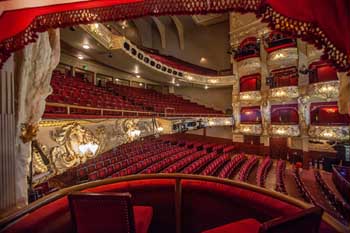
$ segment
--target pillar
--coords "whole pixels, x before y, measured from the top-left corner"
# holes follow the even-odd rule
[[[13,56],[11,56],[0,71],[0,109],[1,113],[0,118],[0,179],[0,212],[4,212],[16,206],[15,165],[15,140],[16,136],[15,117],[15,110],[14,103],[15,99],[14,88],[14,61]]]

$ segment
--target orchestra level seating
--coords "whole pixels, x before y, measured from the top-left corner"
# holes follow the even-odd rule
[[[263,157],[251,154],[237,153],[238,149],[230,140],[224,141],[216,141],[203,136],[186,134],[175,134],[173,135],[164,135],[158,138],[149,138],[122,145],[87,161],[87,162],[69,170],[55,179],[64,180],[66,186],[84,183],[88,181],[95,181],[112,177],[121,177],[136,174],[172,173],[195,174],[203,176],[209,176],[245,182],[287,195],[323,208],[328,213],[344,225],[349,223],[350,210],[348,202],[338,194],[331,178],[327,178],[325,183],[324,179],[326,172],[318,173],[311,173],[306,170],[301,172],[290,164],[283,160],[275,161],[276,166],[272,169],[273,159],[269,157]],[[38,197],[48,193],[49,189],[43,190],[43,185],[36,187]],[[275,175],[269,175],[272,170]],[[253,177],[253,182],[248,177]]]

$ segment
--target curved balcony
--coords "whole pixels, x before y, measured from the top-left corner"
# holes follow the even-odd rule
[[[262,133],[262,125],[260,124],[251,124],[241,123],[240,126],[240,132],[245,135],[261,135]]]
[[[309,130],[308,132],[310,137],[320,139],[332,140],[339,141],[346,141],[350,140],[350,130],[349,126],[320,126],[310,125]]]
[[[184,82],[194,83],[203,85],[222,86],[228,85],[232,85],[234,80],[234,75],[215,75],[210,72],[194,72],[195,69],[189,67],[173,61],[169,62],[165,62],[166,59],[161,59],[156,57],[132,44],[129,40],[124,37],[116,35],[111,32],[102,24],[94,24],[90,25],[82,25],[81,27],[95,39],[99,42],[108,50],[120,50],[133,59],[137,62],[149,68],[154,71],[159,72],[165,75],[169,78],[173,79],[175,77],[180,80]]]
[[[254,74],[260,73],[261,71],[261,62],[260,57],[251,57],[253,58],[249,58],[239,61],[237,64],[237,70],[240,77],[249,75]]]
[[[261,97],[261,92],[259,91],[248,91],[246,92],[241,92],[240,95],[240,101],[247,102],[257,102],[261,101],[262,95]]]
[[[298,98],[300,94],[299,95],[299,91],[298,86],[285,86],[287,87],[282,87],[274,88],[269,90],[269,96],[270,98],[279,99],[291,99]]]
[[[283,137],[296,137],[300,135],[300,130],[299,125],[270,125],[270,130],[269,128],[270,134]]]
[[[311,98],[314,97],[314,98],[323,99],[328,101],[333,99],[337,99],[339,96],[339,81],[337,80],[333,80],[335,81],[322,82],[314,83],[309,85],[307,90],[308,94]]]
[[[269,54],[267,58],[267,63],[269,70],[273,70],[278,69],[285,67],[290,67],[294,66],[297,67],[298,65],[298,52],[296,47],[293,47],[289,48],[285,48],[274,51]]]

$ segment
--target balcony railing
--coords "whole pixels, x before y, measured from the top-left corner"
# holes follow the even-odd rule
[[[228,117],[224,114],[202,113],[192,113],[190,112],[186,113],[170,112],[166,112],[171,108],[166,108],[166,111],[163,113],[147,111],[138,111],[118,109],[99,108],[93,107],[82,106],[66,104],[58,103],[51,103],[47,102],[45,106],[57,107],[66,109],[64,113],[45,113],[47,118],[51,114],[56,117],[63,116],[72,116],[72,118],[75,114],[82,115],[86,115],[87,119],[89,117],[193,117],[191,116],[200,117]],[[76,113],[72,113],[72,109],[78,109],[92,111],[94,111],[98,114]],[[116,114],[110,114],[114,112]]]

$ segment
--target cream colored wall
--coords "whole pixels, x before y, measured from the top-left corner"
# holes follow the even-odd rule
[[[215,127],[207,127],[206,130],[206,136],[210,137],[214,137],[228,139],[232,140],[232,128],[229,126],[219,126]],[[203,135],[203,133],[204,129],[200,129],[198,130],[194,130],[186,132],[189,134],[202,135]]]
[[[218,110],[224,111],[227,109],[232,109],[232,87],[218,88],[210,88],[206,90],[204,88],[190,87],[175,87],[174,93],[183,97],[187,99],[189,99],[200,104],[202,104],[208,107],[211,107]]]
[[[141,78],[136,78],[135,76],[128,73],[124,72],[93,62],[84,60],[80,60],[74,57],[64,53],[61,53],[60,62],[61,63],[71,66],[78,67],[76,68],[84,69],[84,66],[87,66],[87,71],[89,71],[100,74],[104,75],[111,76],[115,79],[116,78],[121,79],[138,82],[146,83],[155,85],[159,85],[160,84]]]

